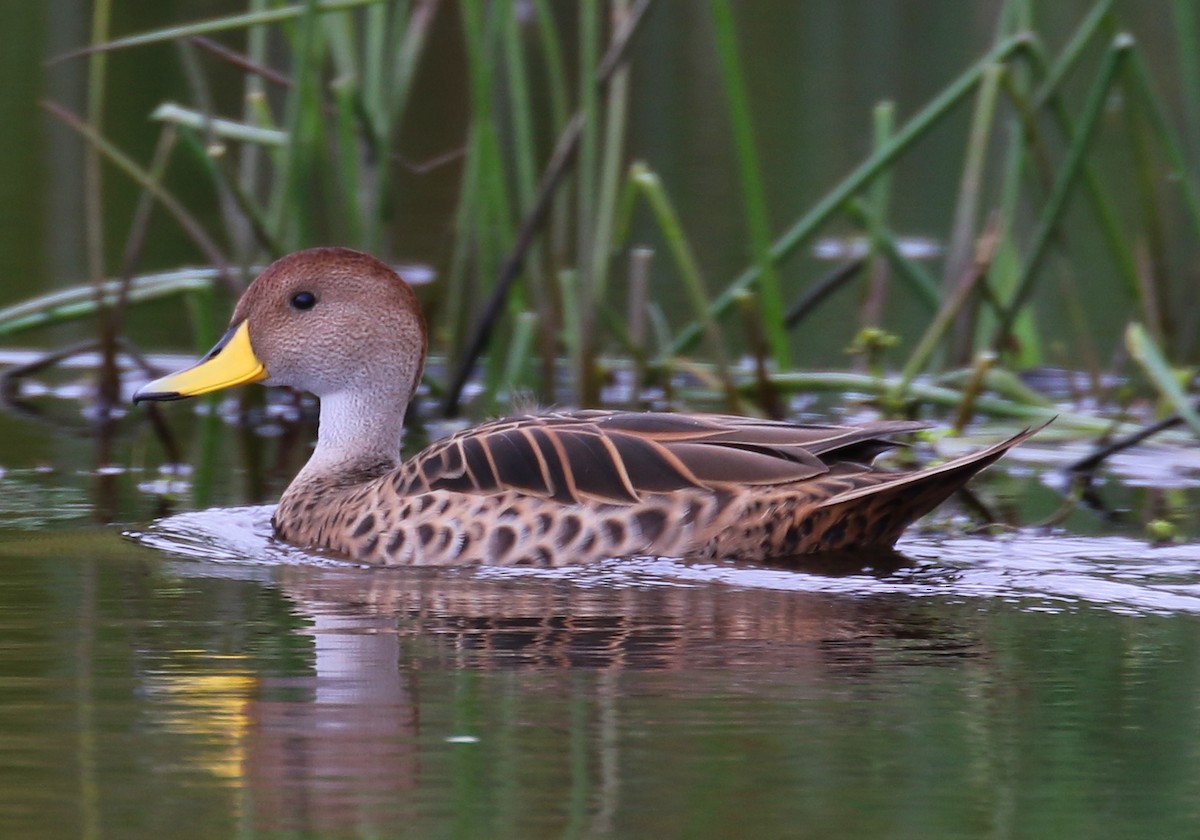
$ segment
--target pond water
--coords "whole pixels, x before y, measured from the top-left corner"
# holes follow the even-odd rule
[[[749,837],[1186,836],[1200,804],[1200,718],[1200,548],[1189,543],[1155,547],[1079,511],[1067,531],[1027,528],[993,537],[911,532],[895,556],[829,559],[787,567],[645,559],[550,569],[367,569],[332,561],[272,541],[268,506],[245,506],[245,470],[222,475],[213,497],[240,505],[152,517],[199,479],[138,466],[135,443],[127,468],[95,472],[61,462],[7,471],[0,483],[0,824],[13,837]],[[1057,503],[1053,469],[1030,469],[1061,448],[1037,444],[978,483],[987,498],[1032,517]],[[1194,511],[1196,470],[1184,468],[1169,489]],[[97,495],[109,500],[123,525],[93,526]],[[1113,498],[1120,506],[1137,506],[1137,494]]]

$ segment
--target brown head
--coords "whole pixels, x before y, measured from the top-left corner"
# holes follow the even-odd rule
[[[344,248],[315,248],[287,255],[269,266],[249,287],[236,306],[228,333],[199,364],[142,386],[134,401],[184,398],[245,382],[258,381],[308,390],[320,397],[351,391],[388,392],[402,397],[406,406],[421,377],[426,351],[425,325],[413,290],[390,267],[370,255]]]

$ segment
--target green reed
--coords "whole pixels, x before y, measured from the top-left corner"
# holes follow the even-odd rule
[[[111,299],[134,305],[223,278],[238,290],[252,267],[295,248],[333,241],[393,257],[393,209],[400,172],[396,141],[409,120],[434,24],[448,14],[459,24],[470,121],[460,158],[458,195],[439,283],[423,292],[431,312],[432,352],[450,360],[447,381],[435,384],[447,414],[459,410],[463,383],[481,373],[489,410],[519,389],[555,402],[568,390],[578,405],[598,404],[608,375],[631,369],[635,386],[655,386],[671,401],[689,370],[712,383],[711,403],[778,414],[777,395],[816,381],[792,367],[805,361],[798,323],[847,287],[858,286],[865,301],[859,324],[845,324],[847,345],[860,325],[887,329],[887,308],[910,297],[929,315],[922,330],[902,338],[898,359],[867,388],[890,410],[913,411],[920,404],[955,407],[961,420],[975,412],[1041,418],[1049,409],[1031,393],[992,390],[1020,369],[1068,358],[1099,383],[1102,364],[1089,320],[1087,280],[1073,270],[1072,224],[1093,224],[1135,312],[1134,373],[1165,407],[1187,417],[1186,391],[1168,389],[1164,371],[1183,368],[1199,349],[1173,307],[1195,279],[1171,264],[1166,206],[1181,203],[1192,239],[1200,239],[1200,108],[1193,95],[1178,127],[1111,0],[1094,2],[1061,47],[1052,50],[1038,36],[1038,4],[1020,0],[1003,3],[990,47],[910,117],[878,104],[871,151],[824,194],[798,198],[789,222],[777,227],[767,206],[765,172],[755,128],[754,54],[739,39],[739,4],[710,0],[711,48],[729,124],[729,152],[736,173],[749,265],[731,278],[704,271],[656,160],[641,162],[626,140],[638,83],[630,48],[648,14],[669,14],[646,0],[590,0],[569,6],[541,0],[522,7],[514,0],[314,0],[282,6],[251,0],[243,13],[112,40],[96,28],[91,106],[83,118],[51,105],[51,110],[180,226],[214,270],[182,280],[135,276],[136,247],[122,260],[126,286],[99,285],[104,260],[97,256],[92,308],[78,297],[48,296],[0,314],[0,332],[101,312]],[[117,147],[100,131],[106,52],[165,42],[178,43],[194,101],[161,105],[151,126],[162,138],[157,159],[142,164]],[[950,124],[961,137],[956,209],[946,221],[945,253],[933,269],[906,255],[889,210],[891,186],[909,154]],[[868,243],[866,261],[796,283],[791,265],[823,232],[848,228]],[[173,156],[185,156],[207,173],[220,209],[221,229],[208,229],[171,192],[162,175]],[[1196,94],[1200,19],[1186,1],[1173,3],[1184,92]],[[214,60],[237,66],[244,77],[241,114],[216,114],[205,69]],[[1127,150],[1137,175],[1134,201],[1119,195],[1098,153],[1101,144]],[[1069,336],[1048,333],[1039,305],[1047,296],[1063,299],[1070,315]],[[667,317],[655,277],[682,287],[689,310]],[[244,33],[244,52],[236,56],[209,38]],[[269,67],[271,41],[286,47],[280,64]],[[610,300],[629,275],[630,301]],[[750,363],[737,362],[737,340],[751,350]]]

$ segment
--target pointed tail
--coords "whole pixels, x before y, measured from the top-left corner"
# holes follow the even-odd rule
[[[911,522],[930,512],[967,483],[971,477],[996,461],[1012,448],[1022,443],[1046,427],[1047,423],[1023,431],[1005,440],[978,451],[969,453],[932,468],[890,476],[882,473],[879,481],[839,494],[822,503],[818,509],[828,517],[825,521],[844,522],[848,517],[861,518],[862,528],[846,528],[847,533],[858,533],[856,545],[891,546]],[[828,545],[829,550],[843,547]]]

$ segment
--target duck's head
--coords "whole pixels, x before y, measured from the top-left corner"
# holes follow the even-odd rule
[[[390,267],[370,255],[343,248],[316,248],[287,255],[269,266],[248,288],[236,306],[228,332],[198,364],[148,383],[135,392],[134,401],[182,399],[249,382],[291,386],[325,397],[350,393],[386,393],[394,400],[409,401],[421,376],[426,350],[425,326],[413,291]]]

